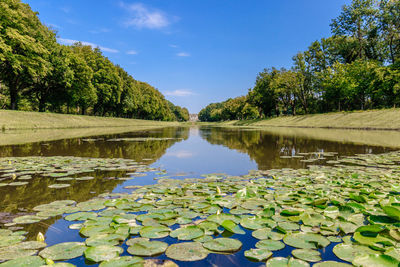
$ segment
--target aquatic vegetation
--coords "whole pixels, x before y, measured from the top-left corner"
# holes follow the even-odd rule
[[[77,203],[72,200],[57,201],[35,207],[36,214],[25,215],[14,219],[12,227],[38,222],[49,217],[62,215],[65,220],[74,222],[69,228],[85,237],[85,242],[68,242],[46,247],[46,243],[35,241],[24,241],[26,232],[14,232],[8,229],[0,229],[0,260],[10,260],[0,264],[3,267],[15,260],[38,262],[45,260],[67,260],[84,255],[89,262],[98,262],[103,266],[123,266],[131,263],[140,266],[145,263],[143,257],[157,256],[164,253],[169,258],[176,261],[199,261],[214,253],[234,254],[239,253],[254,261],[265,261],[267,266],[308,266],[313,262],[317,266],[347,266],[347,264],[333,261],[325,261],[321,251],[330,245],[338,259],[359,266],[397,266],[400,262],[400,165],[400,151],[376,155],[360,155],[338,158],[336,163],[324,166],[311,165],[306,169],[275,169],[267,171],[253,171],[243,176],[232,176],[221,174],[206,175],[202,178],[181,179],[159,178],[157,184],[131,188],[131,193],[106,193],[88,201]],[[243,250],[240,236],[251,236],[258,240],[253,247]],[[291,247],[286,258],[274,257],[275,252]],[[118,161],[118,167],[131,168],[131,163]],[[128,246],[127,252],[133,256],[119,256],[124,252],[123,243]],[[14,258],[4,256],[11,250],[15,250]],[[4,173],[9,174],[17,172],[12,165],[13,171],[6,169]],[[336,155],[329,151],[325,156]]]

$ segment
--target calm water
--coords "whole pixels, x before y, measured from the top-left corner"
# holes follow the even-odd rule
[[[294,168],[303,168],[310,164],[325,164],[326,160],[333,160],[337,157],[362,153],[382,153],[393,149],[384,147],[352,144],[343,142],[327,141],[305,137],[289,136],[282,134],[274,134],[259,130],[244,130],[225,128],[195,127],[179,128],[175,127],[148,131],[93,137],[90,140],[83,138],[0,147],[0,157],[23,156],[68,156],[133,159],[144,164],[166,170],[167,175],[178,179],[196,177],[209,173],[225,173],[231,175],[245,175],[251,169]],[[31,212],[33,207],[57,200],[72,199],[78,202],[84,201],[105,192],[123,192],[128,191],[124,187],[128,185],[143,185],[155,183],[155,173],[150,173],[144,177],[138,177],[127,181],[103,179],[107,177],[123,177],[125,173],[121,172],[98,172],[90,174],[96,179],[87,181],[71,182],[71,187],[63,189],[49,189],[48,185],[54,183],[54,178],[37,178],[30,181],[28,185],[16,187],[0,187],[0,227],[17,215]],[[40,231],[45,233],[47,245],[70,241],[83,241],[77,230],[69,230],[67,226],[75,222],[67,222],[59,217],[35,224],[26,226],[25,229],[30,232],[29,238],[33,238]],[[242,250],[232,255],[210,254],[205,261],[180,264],[180,266],[210,266],[214,264],[218,266],[259,266],[263,263],[253,263],[244,258],[243,251],[253,247],[257,240],[249,235],[244,236],[234,235],[244,243]],[[318,159],[311,163],[304,162],[301,158],[285,158],[303,152],[325,152],[337,152],[337,156],[324,159]],[[115,138],[131,138],[140,137],[174,138],[167,140],[156,140],[143,142],[121,141],[108,141]],[[324,259],[338,260],[331,251],[332,243],[322,254]],[[273,254],[275,256],[286,256],[290,254],[291,248],[286,248]],[[79,266],[87,266],[82,257],[68,261]],[[168,243],[172,238],[159,239]],[[164,254],[158,258],[165,258]]]

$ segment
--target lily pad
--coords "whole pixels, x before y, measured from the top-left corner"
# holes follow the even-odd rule
[[[261,249],[257,248],[259,249],[251,249],[244,252],[245,257],[249,258],[250,259],[259,261],[263,261],[269,258],[273,253],[267,249]]]
[[[238,240],[229,238],[216,238],[212,240],[204,243],[203,242],[203,246],[208,249],[212,251],[225,252],[233,252],[238,251],[242,247],[242,243]]]
[[[201,243],[197,242],[185,242],[183,243],[173,244],[167,248],[166,253],[165,251],[166,256],[172,259],[178,260],[181,261],[196,261],[201,260],[207,257],[209,253],[208,250],[205,249]]]
[[[107,245],[102,245],[100,246],[87,248],[84,252],[85,258],[91,261],[95,262],[99,262],[113,259],[119,257],[119,256],[123,251],[124,250],[120,247]]]
[[[179,228],[171,232],[170,235],[171,237],[176,238],[180,240],[191,240],[200,237],[204,235],[204,230],[200,228],[197,226],[189,226],[185,227]]]
[[[46,248],[42,250],[39,254],[41,257],[53,260],[65,260],[72,259],[78,257],[82,255],[86,248],[85,244],[80,242],[66,242],[64,243],[60,243]]]
[[[400,261],[390,256],[386,255],[372,254],[368,254],[370,255],[362,255],[355,257],[355,259],[351,262],[355,265],[358,266],[367,267],[371,266],[378,267],[398,267],[400,263]]]
[[[2,263],[0,263],[0,267],[39,267],[45,264],[45,262],[41,257],[37,256],[26,256],[28,257],[23,257],[12,260]]]
[[[313,267],[347,267],[352,266],[352,265],[341,262],[331,261],[322,261],[324,262],[319,262],[313,265]]]
[[[320,252],[316,250],[310,249],[296,249],[292,251],[292,255],[299,259],[311,262],[316,262],[321,260]]]
[[[132,246],[128,247],[128,253],[129,253],[136,256],[142,256],[146,257],[153,256],[163,253],[167,249],[168,245],[168,244],[163,242],[157,241],[143,241],[145,240],[134,243]]]
[[[258,248],[267,249],[271,251],[275,251],[283,249],[285,246],[285,244],[280,241],[276,240],[271,240],[265,239],[267,240],[262,240],[256,243],[255,246]]]
[[[139,232],[142,237],[151,238],[162,238],[168,236],[170,233],[170,228],[163,226],[144,226]]]
[[[138,265],[139,267],[139,264],[144,262],[144,260],[142,258],[138,257],[126,256],[122,256],[124,257],[119,257],[105,261],[104,261],[100,263],[99,267],[129,267]]]
[[[289,234],[284,237],[283,240],[287,245],[297,248],[304,249],[312,249],[324,247],[328,246],[331,243],[328,239],[321,235],[312,233],[292,233],[294,234]]]

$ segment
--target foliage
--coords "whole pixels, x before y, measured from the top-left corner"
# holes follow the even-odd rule
[[[306,51],[296,54],[293,58],[293,65],[290,70],[273,68],[266,69],[258,74],[253,88],[249,89],[246,100],[252,109],[257,109],[258,117],[255,112],[249,116],[240,116],[238,111],[231,116],[228,100],[224,102],[209,105],[200,112],[199,119],[203,121],[219,121],[237,119],[257,118],[338,111],[346,111],[398,107],[400,98],[400,2],[391,0],[352,0],[351,4],[343,6],[342,11],[338,17],[332,20],[331,26],[332,36],[313,42]]]
[[[54,112],[97,115],[170,121],[174,120],[185,121],[190,118],[187,109],[176,106],[166,100],[160,92],[149,84],[137,81],[119,66],[114,65],[110,60],[101,53],[100,49],[78,43],[71,46],[60,45],[56,41],[56,33],[51,30],[41,23],[36,13],[31,10],[28,4],[24,4],[19,0],[6,0],[0,2],[0,108],[8,108],[16,110],[50,111]]]

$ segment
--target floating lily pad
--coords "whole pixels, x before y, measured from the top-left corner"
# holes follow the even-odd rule
[[[320,253],[319,251],[311,249],[296,249],[292,251],[292,255],[299,259],[311,262],[316,262],[321,260]]]
[[[143,259],[139,257],[123,256],[124,257],[120,257],[116,258],[101,262],[99,266],[100,267],[123,267],[140,266],[141,263],[145,263]]]
[[[180,240],[191,240],[200,237],[204,235],[204,230],[196,226],[189,226],[185,227],[179,228],[171,232],[170,235],[171,237],[176,238]]]
[[[242,243],[238,240],[229,238],[216,238],[212,240],[204,243],[203,242],[203,246],[208,249],[212,251],[225,252],[233,252],[237,251],[242,247]]]
[[[289,234],[284,237],[283,240],[287,245],[297,248],[304,249],[312,249],[324,247],[328,246],[330,243],[330,241],[322,235],[310,233],[292,233],[294,234]]]
[[[144,226],[139,232],[142,237],[153,238],[161,238],[165,237],[169,235],[171,230],[167,227],[163,226]]]
[[[183,243],[173,244],[168,247],[165,253],[167,257],[177,260],[182,261],[196,261],[201,260],[207,257],[209,253],[208,250],[205,249],[201,243],[197,242],[187,242]]]
[[[143,241],[145,240],[134,243],[130,246],[127,251],[131,254],[137,256],[142,256],[147,257],[157,255],[163,253],[167,249],[168,245],[168,244],[163,242],[157,241]]]
[[[352,263],[357,266],[367,267],[371,266],[378,267],[398,267],[400,263],[398,260],[390,256],[386,255],[372,254],[368,254],[370,255],[364,255],[356,256]]]
[[[259,261],[263,261],[269,258],[273,253],[267,249],[252,249],[245,251],[244,254],[246,257],[250,259]]]
[[[352,266],[352,265],[341,262],[331,261],[322,261],[324,262],[319,262],[313,265],[313,267],[347,267]]]
[[[244,230],[238,225],[234,222],[230,220],[226,220],[222,222],[221,225],[223,227],[227,230],[232,233],[239,234],[245,234]]]
[[[66,242],[64,243],[60,243],[46,248],[42,250],[39,254],[41,257],[53,260],[65,260],[72,259],[78,257],[82,255],[86,248],[85,244],[80,242]]]
[[[270,240],[266,239],[268,240],[262,240],[256,243],[255,246],[258,248],[267,249],[271,251],[275,251],[283,249],[285,246],[285,244],[280,241],[276,240]]]
[[[100,246],[87,248],[84,252],[85,258],[91,261],[96,262],[106,261],[115,258],[119,257],[119,256],[123,251],[124,250],[120,247],[107,245],[102,245]]]
[[[375,251],[365,246],[358,245],[354,244],[348,244],[340,243],[342,244],[337,244],[333,249],[334,254],[339,258],[345,261],[352,262],[356,256],[362,255],[365,254],[372,254],[376,253]]]
[[[23,257],[11,260],[4,263],[0,263],[0,267],[39,267],[45,264],[45,262],[41,257],[35,256],[26,256],[28,257]]]
[[[83,221],[89,219],[93,219],[97,217],[97,214],[92,212],[76,212],[78,213],[71,214],[65,217],[64,219],[68,221]]]

